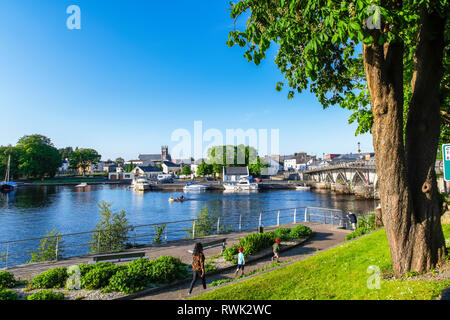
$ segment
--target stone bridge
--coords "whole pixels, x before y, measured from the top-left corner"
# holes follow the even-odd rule
[[[365,161],[363,162],[358,162],[344,163],[320,167],[311,167],[300,173],[302,180],[310,181],[313,186],[318,189],[330,189],[339,193],[354,194],[367,198],[378,198],[378,178],[376,172],[375,164],[371,161]]]

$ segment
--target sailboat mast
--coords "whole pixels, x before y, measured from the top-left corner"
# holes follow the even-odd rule
[[[11,155],[9,155],[8,160],[6,172],[5,179],[5,183],[9,182],[10,176],[9,178],[10,172],[10,161]]]

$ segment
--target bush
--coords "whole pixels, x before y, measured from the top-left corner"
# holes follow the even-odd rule
[[[291,240],[291,233],[290,235],[291,230],[290,228],[286,228],[282,227],[283,228],[279,228],[274,231],[275,238],[279,238],[282,241],[286,241]]]
[[[274,232],[266,232],[261,234],[257,233],[254,233],[247,235],[239,240],[239,243],[225,249],[223,255],[226,261],[231,261],[235,264],[237,261],[235,256],[239,253],[238,248],[242,246],[244,255],[248,256],[254,254],[262,249],[264,249],[271,246],[275,240],[275,236]]]
[[[46,236],[40,241],[40,246],[36,249],[38,251],[30,252],[31,258],[27,263],[33,263],[45,261],[51,261],[56,260],[62,258],[62,252],[61,245],[62,241],[61,234],[55,229],[46,232]],[[57,245],[58,243],[58,257],[56,251]]]
[[[111,277],[116,274],[119,270],[125,268],[116,265],[110,262],[99,262],[101,263],[94,264],[92,268],[85,267],[83,271],[85,274],[81,276],[81,286],[83,289],[92,290],[99,289],[107,286]]]
[[[312,234],[312,230],[310,228],[303,225],[299,225],[291,229],[289,228],[279,228],[274,231],[271,231],[260,234],[261,233],[254,233],[247,235],[243,238],[240,239],[238,244],[233,245],[225,249],[222,254],[226,261],[230,261],[236,264],[237,260],[236,256],[239,252],[238,250],[240,246],[243,248],[243,252],[245,256],[253,255],[254,254],[261,250],[272,246],[276,238],[278,238],[282,241],[287,241],[293,239],[297,239],[303,237],[308,236]]]
[[[357,229],[351,233],[346,235],[346,240],[350,240],[358,237],[368,233],[372,231],[372,229],[366,228],[359,228]]]
[[[5,300],[18,300],[18,296],[17,295],[13,290],[7,289],[0,289],[0,301]]]
[[[16,282],[14,278],[14,275],[8,272],[4,271],[0,271],[0,289],[7,288],[13,288],[16,284]]]
[[[169,256],[164,256],[152,261],[152,269],[151,278],[152,282],[159,283],[169,283],[173,281],[181,278],[185,278],[187,275],[187,271],[183,263],[179,259]]]
[[[126,268],[121,270],[111,277],[107,290],[112,291],[119,291],[125,294],[128,294],[145,289],[152,283],[169,283],[175,280],[188,278],[189,274],[185,266],[179,259],[169,256],[164,256],[154,260],[139,259],[129,263]]]
[[[64,294],[62,293],[57,293],[50,290],[42,290],[27,296],[26,300],[63,300],[64,298]]]
[[[290,230],[290,235],[291,239],[298,239],[304,237],[310,236],[312,234],[312,230],[308,227],[303,225],[300,225],[296,226]]]
[[[207,206],[205,206],[195,215],[195,236],[206,236],[214,234],[217,229],[217,222],[219,218],[219,214],[213,210],[209,210]],[[190,239],[192,236],[192,227],[185,230]]]
[[[124,210],[117,212],[113,212],[111,208],[113,204],[102,201],[98,206],[100,210],[101,218],[96,227],[95,231],[92,235],[92,238],[89,242],[91,252],[96,252],[119,251],[126,247],[127,234],[130,227]]]
[[[32,283],[32,287],[36,289],[44,289],[60,288],[64,287],[68,276],[66,266],[61,268],[56,268],[50,269],[40,274],[33,279]]]

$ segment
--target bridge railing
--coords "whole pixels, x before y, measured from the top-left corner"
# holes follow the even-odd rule
[[[239,232],[251,230],[257,230],[259,226],[270,227],[279,226],[285,224],[306,222],[311,223],[323,223],[348,229],[350,225],[346,212],[337,209],[313,207],[297,207],[263,211],[258,214],[231,214],[218,217],[205,229],[204,225],[200,232],[198,219],[190,219],[178,221],[170,221],[143,225],[129,226],[124,241],[126,245],[124,249],[155,245],[161,243],[167,243],[173,241],[187,239],[195,239],[208,235],[217,235],[232,232]],[[48,260],[52,260],[110,252],[101,241],[109,236],[107,231],[96,230],[92,231],[57,235],[52,237],[43,237],[0,242],[0,268],[6,268],[25,263],[31,258],[31,253],[36,252],[37,248],[43,244],[53,243],[50,250],[54,252]]]

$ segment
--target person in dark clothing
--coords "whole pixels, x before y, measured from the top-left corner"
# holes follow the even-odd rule
[[[272,249],[273,247],[273,253],[272,262],[275,258],[276,260],[276,262],[280,262],[279,260],[280,244],[280,239],[277,238],[274,243]]]
[[[357,219],[356,215],[350,212],[348,215],[349,218],[352,225],[352,229],[355,230],[356,230]]]
[[[203,248],[201,243],[196,243],[196,244],[193,251],[193,260],[192,264],[193,274],[193,279],[190,286],[189,293],[190,295],[191,293],[194,285],[200,276],[201,280],[202,280],[203,288],[206,289],[205,269],[204,267],[205,257],[203,253]]]

